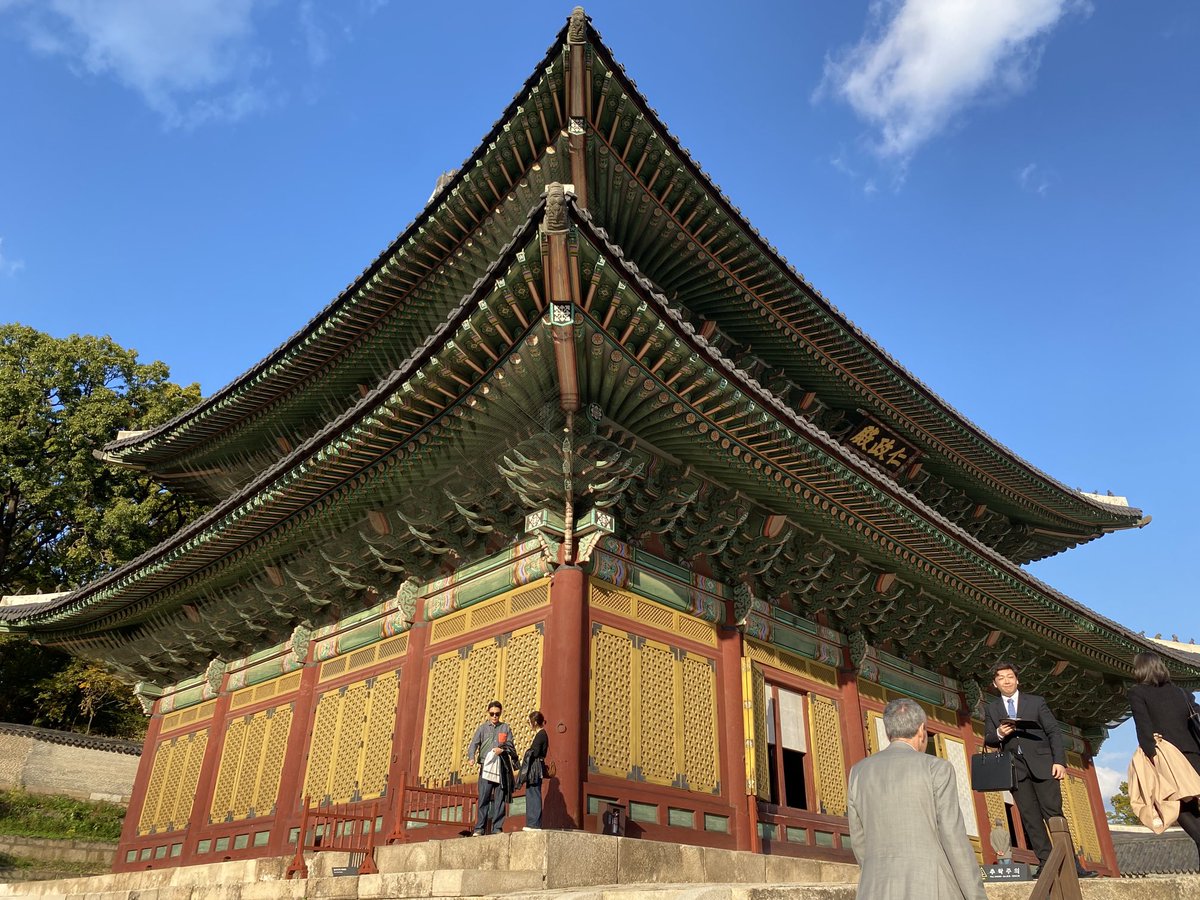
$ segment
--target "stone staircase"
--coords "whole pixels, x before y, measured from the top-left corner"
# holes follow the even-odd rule
[[[375,852],[379,875],[333,876],[333,869],[347,864],[346,854],[320,853],[310,859],[308,879],[284,880],[289,858],[235,861],[44,882],[0,884],[0,898],[23,897],[80,900],[264,900],[280,898],[345,898],[368,899],[473,897],[509,900],[777,900],[854,900],[858,868],[852,865],[563,831],[542,831],[434,841],[380,848]],[[1148,879],[1095,879],[1082,884],[1084,900],[1194,900],[1200,896],[1200,876]],[[989,886],[989,900],[1027,900],[1033,886],[1029,883]]]

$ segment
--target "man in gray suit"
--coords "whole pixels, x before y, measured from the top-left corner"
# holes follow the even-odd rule
[[[855,764],[850,772],[848,817],[853,851],[862,868],[857,895],[860,900],[986,900],[980,869],[965,830],[960,808],[955,772],[948,761],[926,754],[928,740],[925,711],[912,699],[902,698],[888,703],[883,714],[884,730],[891,744],[885,749]]]

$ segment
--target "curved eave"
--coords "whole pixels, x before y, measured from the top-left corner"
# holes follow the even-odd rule
[[[0,607],[0,631],[17,631],[41,635],[71,631],[101,622],[106,629],[139,613],[155,596],[193,582],[216,563],[257,543],[270,540],[272,531],[332,500],[334,496],[365,470],[386,460],[435,417],[417,411],[406,417],[404,389],[420,378],[422,370],[438,353],[460,352],[454,340],[471,340],[472,316],[488,315],[485,299],[500,279],[518,260],[518,254],[535,238],[538,218],[545,204],[538,204],[472,291],[412,357],[357,404],[247,486],[162,543],[122,567],[80,589],[48,601]],[[425,411],[434,407],[423,396],[414,405]],[[386,438],[380,436],[381,429],[390,431]]]
[[[936,585],[943,594],[962,597],[1033,636],[1039,643],[1055,643],[1076,657],[1100,664],[1109,672],[1128,677],[1133,653],[1152,648],[1148,641],[1041,582],[921,502],[885,474],[866,463],[782,403],[705,341],[592,221],[586,212],[572,206],[580,234],[629,283],[675,340],[687,346],[727,382],[726,395],[739,390],[752,406],[736,419],[708,427],[720,430],[721,442],[744,449],[741,460],[752,480],[763,484],[762,470],[784,475],[785,495],[780,493],[777,480],[759,493],[759,501],[771,508],[769,499],[789,495],[793,504],[802,502],[808,511],[817,506],[854,541],[863,542],[853,534],[878,532],[883,542],[869,545],[877,555],[884,545],[898,569],[916,571],[920,580]],[[584,313],[591,327],[619,344],[633,358],[661,359],[661,340],[646,338],[647,326],[618,333]],[[1179,678],[1200,683],[1200,668],[1184,654],[1171,652]],[[654,370],[645,365],[642,374],[670,392],[668,366]],[[674,400],[702,418],[704,411],[676,392]],[[711,405],[728,411],[729,404],[713,400]],[[748,449],[747,435],[753,435],[757,449]],[[756,417],[765,412],[770,418],[769,426]],[[804,445],[817,452],[805,460]]]
[[[1086,498],[1039,469],[980,429],[901,365],[828,301],[757,231],[668,129],[589,23],[591,47],[656,134],[698,186],[777,274],[790,281],[801,300],[780,305],[764,304],[776,318],[776,327],[793,328],[795,319],[806,311],[827,319],[834,326],[828,340],[818,342],[813,335],[797,332],[792,340],[807,343],[818,358],[879,415],[957,470],[963,480],[978,485],[1006,505],[1015,501],[1050,525],[1067,524],[1084,531],[1064,541],[1063,549],[1092,539],[1108,531],[1136,527],[1143,518],[1141,510],[1132,507],[1121,510]],[[858,358],[851,361],[830,355],[828,347],[851,342]],[[875,383],[881,371],[897,383],[890,386]],[[924,426],[918,421],[932,415],[942,428]]]
[[[105,445],[100,452],[108,462],[152,470],[168,466],[171,461],[210,440],[220,440],[222,436],[324,371],[333,357],[370,327],[370,323],[356,319],[356,306],[373,286],[387,279],[388,267],[411,241],[420,241],[422,251],[442,262],[452,258],[440,234],[424,235],[424,230],[499,144],[506,154],[512,145],[505,139],[509,124],[520,111],[534,102],[534,92],[562,55],[568,27],[564,26],[537,67],[474,151],[433,197],[422,211],[360,276],[294,335],[249,370],[192,409],[154,429]],[[176,481],[188,483],[187,473],[180,473]],[[502,191],[491,207],[501,202],[507,191]],[[547,103],[559,104],[558,96],[551,96]],[[514,154],[527,152],[513,147]]]

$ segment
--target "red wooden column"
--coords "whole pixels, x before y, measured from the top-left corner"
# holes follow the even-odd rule
[[[856,670],[839,670],[839,683],[841,690],[841,722],[844,751],[847,758],[847,773],[853,764],[865,758],[867,754],[867,745],[865,735],[865,718],[857,683],[858,678]]]
[[[1089,757],[1084,770],[1084,780],[1087,788],[1089,803],[1095,823],[1103,857],[1103,863],[1108,870],[1107,874],[1115,877],[1119,875],[1116,854],[1108,824],[1104,814],[1105,807],[1103,798],[1100,792],[1093,758]]]
[[[315,691],[321,667],[311,661],[313,644],[310,640],[306,653],[305,665],[293,707],[292,718],[276,802],[276,810],[268,855],[283,856],[293,852],[288,837],[291,828],[300,825],[300,814],[304,801],[302,794],[305,762],[311,745]]]
[[[188,865],[198,861],[203,862],[216,861],[212,855],[197,859],[195,850],[198,837],[208,825],[208,816],[219,770],[227,728],[231,694],[224,689],[225,679],[223,678],[221,691],[216,698],[214,710],[209,726],[209,735],[204,758],[198,778],[191,814],[188,825],[188,835],[180,861],[180,865]]]
[[[549,608],[546,618],[543,654],[541,701],[549,744],[548,757],[556,766],[556,774],[544,788],[544,825],[549,828],[582,828],[586,809],[584,797],[587,747],[587,680],[585,674],[589,669],[587,580],[583,570],[576,566],[564,565],[558,568],[551,579]]]
[[[744,727],[741,662],[743,654],[743,636],[738,628],[731,626],[718,626],[718,669],[721,717],[719,725],[721,737],[721,779],[726,788],[732,812],[731,828],[738,850],[753,850],[756,824],[749,815],[749,805],[757,800],[746,793],[746,739]]]
[[[416,777],[419,770],[423,736],[423,723],[429,665],[424,661],[428,646],[429,624],[425,617],[425,597],[417,599],[402,669],[397,699],[397,711],[388,780],[389,790],[388,812],[385,817],[385,833],[391,833],[392,800],[397,794],[403,776]]]
[[[122,832],[114,860],[114,870],[119,871],[123,870],[125,853],[130,843],[137,838],[137,829],[151,776],[157,743],[163,719],[162,715],[155,713],[150,720],[131,793],[131,798],[123,821]]]

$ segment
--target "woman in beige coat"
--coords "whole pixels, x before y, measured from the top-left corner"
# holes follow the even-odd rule
[[[1167,667],[1155,652],[1142,652],[1134,657],[1135,684],[1130,688],[1128,696],[1138,737],[1139,747],[1146,757],[1153,761],[1159,752],[1155,735],[1159,735],[1180,751],[1196,772],[1200,774],[1200,744],[1189,730],[1188,719],[1197,710],[1192,696],[1172,682]],[[1200,809],[1196,797],[1181,803],[1178,821],[1183,830],[1195,841],[1200,853]]]

